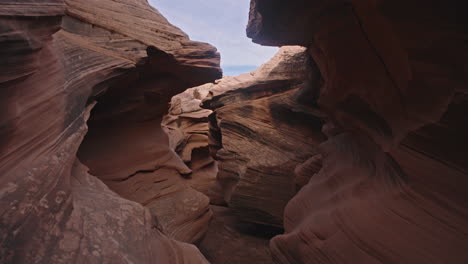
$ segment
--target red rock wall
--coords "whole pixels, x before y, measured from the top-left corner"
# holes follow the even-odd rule
[[[305,49],[301,47],[282,47],[272,59],[253,72],[235,77],[225,77],[211,87],[208,95],[203,101],[203,107],[211,109],[215,112],[210,117],[210,148],[219,165],[218,181],[223,188],[225,200],[230,207],[237,212],[238,218],[244,221],[282,228],[284,206],[295,195],[300,184],[295,180],[294,168],[316,152],[316,146],[325,138],[320,131],[321,121],[316,115],[314,107],[302,107],[296,102],[303,90],[315,81],[311,73],[314,68]]]
[[[460,1],[275,1],[253,0],[247,33],[257,43],[268,45],[298,44],[308,47],[310,54],[319,67],[321,75],[317,104],[327,116],[323,130],[329,139],[320,146],[324,167],[315,175],[314,162],[306,163],[296,171],[300,175],[311,173],[311,180],[287,206],[284,218],[286,233],[272,240],[271,245],[277,263],[466,263],[468,240],[467,196],[468,184],[467,139],[467,74],[466,61],[468,57],[466,40],[468,23],[463,10],[468,10],[466,4]]]
[[[188,89],[172,98],[169,113],[163,120],[162,125],[169,138],[170,145],[192,170],[189,181],[192,186],[210,197],[210,203],[224,206],[211,206],[213,217],[206,235],[200,243],[200,249],[211,263],[271,263],[271,257],[268,245],[271,237],[281,232],[283,213],[286,204],[308,180],[311,176],[302,174],[299,178],[294,176],[295,168],[317,152],[317,145],[326,138],[320,131],[322,121],[317,117],[318,112],[316,108],[298,103],[308,91],[302,90],[317,82],[317,68],[313,65],[305,48],[296,46],[288,46],[281,48],[273,58],[254,71],[234,77],[225,77],[215,82]],[[321,167],[320,158],[311,162]]]
[[[98,179],[88,174],[88,169],[77,160],[76,153],[87,131],[86,123],[95,101],[107,93],[114,94],[120,89],[132,89],[132,83],[144,83],[151,71],[158,73],[158,61],[172,65],[168,71],[174,75],[183,74],[183,85],[191,86],[211,81],[220,76],[219,56],[214,48],[206,44],[192,42],[179,30],[171,25],[145,1],[61,1],[37,1],[18,0],[0,3],[0,113],[1,117],[0,136],[0,263],[7,263],[188,263],[207,263],[195,247],[169,239],[160,231],[161,227],[147,209],[136,203],[119,197]],[[147,33],[138,31],[151,31],[153,26],[161,31],[148,39],[139,38]],[[176,87],[173,92],[165,90],[169,87],[160,86],[161,94],[175,94],[184,87]],[[120,13],[119,19],[108,20],[108,14],[116,11]],[[129,20],[147,25],[132,28]],[[139,99],[153,98],[151,93],[147,93]],[[137,19],[148,16],[147,22]],[[148,26],[148,20],[155,21]]]

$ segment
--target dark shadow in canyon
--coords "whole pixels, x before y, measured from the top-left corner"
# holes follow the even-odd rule
[[[88,131],[78,151],[78,159],[89,168],[89,173],[103,181],[109,188],[124,198],[137,202],[148,208],[159,229],[175,239],[198,244],[205,256],[214,263],[233,263],[247,259],[249,255],[255,254],[257,263],[272,263],[267,243],[271,238],[283,232],[282,228],[243,221],[237,217],[237,211],[229,208],[223,198],[217,182],[218,163],[211,157],[208,146],[196,146],[188,152],[181,146],[171,148],[168,136],[161,127],[161,122],[170,107],[171,98],[197,83],[192,80],[189,82],[180,77],[184,74],[170,55],[151,47],[146,50],[150,58],[143,64],[138,66],[136,70],[112,80],[105,91],[99,91],[99,85],[95,87],[95,95],[88,102],[97,101],[87,122]],[[279,92],[274,89],[252,89],[267,96]],[[286,81],[281,87],[281,83],[274,85],[280,90],[289,89]],[[209,138],[197,139],[197,135],[192,135],[190,139],[205,141]],[[189,200],[190,209],[185,209],[184,200]],[[252,97],[249,91],[245,96]],[[289,122],[298,123],[299,120]]]

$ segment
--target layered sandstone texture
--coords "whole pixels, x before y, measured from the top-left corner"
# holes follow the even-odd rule
[[[1,109],[0,142],[0,263],[206,263],[206,260],[194,246],[174,241],[169,236],[184,241],[195,241],[204,233],[210,214],[207,197],[188,186],[180,175],[191,172],[169,147],[169,143],[158,124],[170,97],[190,87],[220,78],[219,56],[215,48],[203,43],[193,42],[181,31],[173,26],[144,0],[119,1],[115,0],[47,0],[43,1],[17,0],[0,3],[0,105]],[[90,134],[85,137],[88,117]],[[175,200],[183,202],[173,206]]]
[[[302,185],[303,180],[297,179],[294,174],[295,168],[309,157],[315,155],[317,145],[325,139],[320,130],[322,122],[315,107],[299,104],[302,93],[307,92],[308,87],[314,85],[317,76],[312,73],[315,66],[310,60],[305,48],[294,46],[282,47],[272,59],[253,72],[235,77],[225,77],[218,81],[190,89],[172,99],[169,114],[163,121],[163,126],[170,139],[171,145],[187,163],[201,159],[194,156],[195,150],[208,148],[218,165],[218,173],[210,188],[218,193],[217,202],[221,200],[237,213],[237,217],[245,221],[266,225],[281,227],[284,207]],[[208,153],[204,152],[206,164],[212,160]]]
[[[281,232],[283,211],[286,204],[304,184],[307,179],[295,177],[294,170],[311,156],[317,154],[317,147],[325,138],[320,129],[322,124],[319,112],[315,107],[299,104],[304,92],[317,81],[317,74],[313,74],[314,65],[310,59],[306,49],[298,46],[287,46],[280,49],[272,59],[253,72],[234,77],[225,77],[217,81],[189,89],[171,98],[171,106],[161,125],[169,138],[170,146],[193,171],[189,183],[211,198],[211,203],[224,206],[212,206],[214,217],[203,240],[200,244],[200,249],[208,259],[214,263],[272,263],[268,242],[272,235]],[[217,165],[218,173],[208,173],[208,168]]]
[[[208,141],[209,135],[209,125],[208,118],[212,111],[208,109],[201,108],[202,100],[208,95],[213,84],[209,83],[203,85],[188,89],[182,93],[175,96],[171,99],[168,113],[163,119],[161,125],[169,140],[169,147],[175,152],[191,171],[187,178],[189,183],[192,187],[208,196],[211,204],[225,205],[221,186],[217,180],[218,164],[210,154]]]
[[[468,21],[464,13],[468,4],[458,1],[352,1],[252,0],[248,34],[255,42],[266,45],[304,45],[318,66],[319,82],[303,95],[302,102],[317,106],[324,115],[325,125],[321,128],[328,139],[318,146],[319,156],[313,156],[295,170],[299,178],[311,180],[286,206],[284,218],[285,234],[275,237],[271,242],[272,256],[278,263],[468,263],[468,258],[468,143],[467,139],[468,129],[468,69],[466,65],[468,55],[467,36]]]

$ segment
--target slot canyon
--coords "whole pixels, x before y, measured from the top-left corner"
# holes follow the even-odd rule
[[[467,264],[468,256],[468,4],[462,1],[408,0],[250,0],[250,12],[245,34],[256,44],[279,48],[274,56],[252,72],[233,76],[223,76],[220,53],[214,45],[193,40],[146,0],[2,0],[0,10],[0,263],[268,264],[312,264],[319,263],[356,264]]]

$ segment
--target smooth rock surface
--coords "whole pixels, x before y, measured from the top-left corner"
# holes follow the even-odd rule
[[[98,102],[88,123],[90,128],[78,153],[79,159],[90,168],[90,173],[102,180],[114,191],[126,198],[147,206],[153,216],[158,218],[160,226],[165,234],[184,242],[194,242],[200,239],[207,227],[211,214],[208,207],[209,199],[187,184],[182,176],[192,172],[168,146],[168,141],[160,126],[160,121],[167,109],[167,103],[172,96],[190,87],[212,81],[222,75],[219,66],[220,57],[215,48],[207,44],[190,41],[184,33],[172,25],[156,10],[143,1],[67,1],[67,16],[61,25],[65,29],[61,32],[67,40],[71,39],[76,46],[91,50],[106,58],[114,58],[125,61],[131,65],[131,71],[118,74],[111,85],[103,90],[100,84],[95,87],[94,99]],[[190,206],[174,207],[175,201],[188,196],[194,200]],[[78,59],[79,66],[87,52],[74,54]],[[116,13],[123,14],[116,17]]]
[[[86,122],[90,116],[90,131],[99,135],[99,129],[94,122],[99,119],[106,121],[118,119],[128,121],[135,116],[148,121],[141,126],[158,127],[159,120],[150,121],[151,117],[163,115],[159,110],[166,107],[164,99],[159,100],[158,91],[169,98],[187,87],[212,81],[220,76],[219,55],[213,47],[204,44],[192,42],[144,1],[68,1],[52,0],[41,1],[17,0],[0,3],[0,100],[1,109],[0,142],[0,263],[208,263],[195,246],[174,241],[163,233],[176,236],[177,232],[167,232],[163,223],[159,225],[147,208],[118,196],[98,179],[88,174],[88,169],[77,160],[77,152],[87,131]],[[117,105],[106,109],[113,96],[125,91],[135,99],[139,91],[141,96],[124,110]],[[151,25],[144,21],[138,27],[124,19],[137,20],[147,15],[151,18],[159,18],[158,23]],[[190,236],[183,232],[184,240],[198,239],[206,226],[196,225]],[[164,36],[154,34],[152,39],[139,39],[139,30],[150,31],[160,29]],[[188,193],[191,199],[198,196],[206,203],[200,210],[208,215],[207,198],[200,193]],[[108,10],[118,11],[118,18],[108,21]],[[166,79],[179,85],[163,86]],[[186,213],[186,219],[200,216]],[[162,78],[172,74],[180,78]],[[98,103],[90,115],[96,99]],[[105,100],[106,91],[111,96]],[[162,73],[158,68],[168,69]],[[147,100],[148,104],[137,103]]]
[[[320,71],[319,92],[302,99],[318,106],[326,115],[323,131],[329,139],[319,146],[323,167],[317,174],[315,163],[310,160],[295,171],[301,178],[310,173],[310,181],[286,206],[284,221],[286,233],[273,239],[271,243],[272,255],[277,263],[466,263],[468,242],[468,199],[467,124],[466,120],[468,84],[466,62],[468,56],[466,42],[468,21],[461,10],[467,10],[467,4],[459,1],[323,1],[306,1],[252,0],[248,34],[255,42],[267,45],[305,45]]]
[[[271,237],[279,231],[266,228],[266,227],[239,221],[236,212],[229,208],[218,206],[211,206],[214,216],[207,233],[199,245],[200,250],[211,263],[236,264],[250,263],[267,264],[273,263],[268,245]]]

